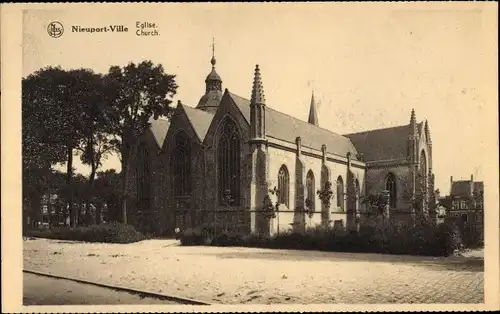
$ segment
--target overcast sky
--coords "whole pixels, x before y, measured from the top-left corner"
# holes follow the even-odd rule
[[[204,80],[210,69],[212,36],[216,42],[217,70],[223,80],[223,88],[250,99],[254,67],[260,65],[266,98],[268,106],[302,119],[307,119],[312,89],[318,102],[319,122],[321,126],[341,134],[409,123],[411,109],[415,108],[418,121],[428,119],[433,143],[433,166],[436,177],[436,187],[448,194],[450,176],[468,179],[472,173],[479,181],[486,174],[496,168],[498,121],[496,88],[497,68],[496,10],[485,10],[485,3],[469,3],[464,6],[429,4],[382,3],[282,4],[241,4],[111,4],[99,6],[58,6],[58,11],[27,11],[24,16],[23,76],[48,65],[59,65],[66,69],[85,67],[104,73],[110,66],[150,60],[163,64],[167,72],[177,75],[178,93],[175,99],[194,107],[204,92]],[[115,24],[124,25],[130,30],[125,33],[71,33],[71,26],[101,27]],[[140,37],[135,34],[137,21],[157,23],[160,35],[155,37]],[[54,20],[60,21],[66,30],[60,38],[51,38],[47,33],[47,25]],[[103,167],[120,169],[118,158],[110,157]],[[76,170],[88,174],[88,168],[79,164]]]

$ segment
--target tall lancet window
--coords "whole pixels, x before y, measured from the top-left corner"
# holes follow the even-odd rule
[[[315,180],[313,172],[310,169],[307,174],[306,181],[306,186],[307,192],[306,199],[308,200],[312,210],[316,209],[315,208]]]
[[[426,155],[424,150],[421,151],[420,160],[420,176],[422,191],[423,195],[427,193],[427,162]]]
[[[391,173],[389,173],[386,179],[385,189],[390,192],[389,193],[389,204],[391,208],[396,208],[397,204],[397,193],[396,180],[395,176]]]
[[[357,211],[359,210],[360,202],[360,184],[357,178],[355,181],[355,207]]]
[[[337,179],[336,186],[337,207],[343,210],[344,210],[344,185],[343,180],[341,176],[340,175]]]
[[[172,153],[171,162],[172,160],[171,167],[173,179],[173,184],[174,196],[178,197],[189,196],[191,193],[191,148],[189,139],[186,133],[181,131],[175,137],[175,147]]]
[[[145,145],[141,143],[137,148],[137,157],[136,180],[136,189],[138,205],[138,210],[149,210],[151,205],[150,201],[151,195],[151,161],[148,149]]]
[[[288,209],[289,207],[289,191],[290,187],[289,186],[290,184],[289,173],[286,166],[282,165],[278,173],[278,201],[280,204],[284,204]]]
[[[233,205],[240,205],[240,136],[236,124],[231,119],[227,118],[223,123],[217,148],[218,154],[218,167],[219,189],[219,203],[223,205],[229,202]]]

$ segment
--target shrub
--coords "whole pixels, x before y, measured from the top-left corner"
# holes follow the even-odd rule
[[[254,235],[244,235],[226,230],[219,229],[216,225],[216,237],[213,232],[214,226],[209,224],[202,225],[196,228],[189,228],[184,232],[180,242],[184,245],[196,245],[239,246],[281,249],[334,251],[416,255],[439,256],[446,256],[451,254],[457,249],[462,248],[462,234],[457,224],[445,223],[439,225],[426,221],[419,221],[412,223],[399,222],[384,220],[372,220],[362,225],[357,232],[340,232],[331,227],[320,226],[309,228],[303,233],[288,231],[269,237]]]
[[[133,226],[120,223],[108,223],[110,224],[91,225],[93,226],[72,228],[66,227],[59,227],[43,230],[32,230],[28,232],[29,236],[52,239],[91,242],[116,243],[131,243],[140,241],[146,238],[143,234],[135,230]]]
[[[228,230],[224,224],[203,223],[193,228],[188,228],[185,230],[180,232],[179,238],[181,242],[181,245],[210,245],[229,246],[242,245],[244,241],[242,240],[243,234],[240,233],[233,230]]]
[[[179,238],[180,238],[181,244],[186,246],[195,245],[199,245],[204,244],[203,237],[200,229],[194,228],[187,228],[186,230],[182,232]]]

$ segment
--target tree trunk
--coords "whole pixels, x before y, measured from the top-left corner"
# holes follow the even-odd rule
[[[47,206],[48,216],[48,225],[49,229],[51,227],[53,218],[52,217],[52,210],[51,197],[51,193],[49,190]]]
[[[35,193],[32,198],[32,203],[31,201],[32,209],[32,227],[37,228],[39,224],[41,216],[41,198],[40,194],[36,193]]]
[[[55,206],[55,223],[56,227],[59,226],[61,213],[60,209],[60,205],[57,200]]]
[[[90,161],[91,168],[91,172],[89,176],[88,186],[87,201],[87,209],[86,213],[88,214],[85,216],[91,219],[87,222],[90,222],[90,224],[95,224],[96,219],[92,212],[91,211],[91,201],[93,194],[93,186],[95,179],[97,168],[97,164],[94,157],[93,153],[92,152],[90,159],[91,157],[91,163]],[[91,145],[93,145],[93,141],[91,141]]]
[[[103,206],[101,202],[100,201],[97,205],[96,203],[96,225],[100,225],[101,223],[102,210],[102,206]]]
[[[66,180],[68,191],[68,198],[67,202],[68,206],[68,210],[70,218],[70,227],[74,228],[75,226],[76,228],[76,214],[73,209],[73,197],[74,193],[72,185],[71,187],[73,171],[72,167],[73,161],[73,146],[72,144],[68,144],[67,151],[67,156],[68,160],[67,165],[67,175]]]
[[[128,175],[129,152],[128,148],[126,148],[122,150],[122,177],[121,175],[122,183],[122,196],[122,222],[127,225],[127,186],[129,174]]]

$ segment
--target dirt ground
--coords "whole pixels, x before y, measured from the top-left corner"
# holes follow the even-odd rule
[[[484,303],[484,263],[482,258],[476,256],[439,258],[374,254],[279,250],[247,248],[201,247],[181,247],[176,240],[150,240],[132,244],[97,244],[40,239],[24,241],[24,269],[117,285],[191,298],[212,303],[231,304],[307,304],[330,303],[359,304],[388,303]]]

